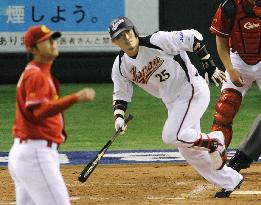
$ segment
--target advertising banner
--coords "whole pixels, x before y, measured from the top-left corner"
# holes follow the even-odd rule
[[[76,52],[115,51],[116,47],[112,45],[108,32],[108,26],[110,21],[115,18],[121,16],[127,16],[134,22],[140,24],[143,34],[153,32],[158,29],[158,0],[98,0],[58,0],[54,1],[48,0],[5,0],[0,2],[0,52],[24,52],[23,43],[23,35],[27,28],[33,25],[45,25],[52,30],[57,30],[62,32],[63,36],[58,40],[58,44],[61,51]],[[152,9],[142,9],[149,1]],[[156,23],[151,24],[151,20]],[[145,14],[149,12],[149,16]],[[150,25],[148,30],[148,26],[143,25]]]

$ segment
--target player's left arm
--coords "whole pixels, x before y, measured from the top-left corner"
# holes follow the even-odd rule
[[[226,81],[225,73],[216,66],[213,59],[208,51],[201,34],[195,30],[194,35],[193,52],[201,59],[205,72],[205,78],[208,83],[210,78],[213,81],[217,87],[218,86],[224,81]]]

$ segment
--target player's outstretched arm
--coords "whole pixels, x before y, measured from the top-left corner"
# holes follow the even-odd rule
[[[92,88],[85,88],[81,90],[76,93],[77,99],[78,97],[78,102],[92,101],[95,97],[96,93],[95,92]]]
[[[36,118],[42,118],[49,117],[62,112],[74,104],[78,102],[90,101],[94,99],[95,97],[95,91],[91,88],[85,88],[75,93],[71,94],[63,97],[57,100],[48,101],[41,104],[33,107],[31,108],[33,113]]]

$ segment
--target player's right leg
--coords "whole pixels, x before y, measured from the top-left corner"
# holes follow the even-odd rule
[[[27,192],[23,186],[19,181],[14,173],[15,173],[15,168],[13,167],[14,159],[13,151],[11,148],[11,151],[9,153],[9,157],[8,168],[11,176],[14,182],[15,186],[16,200],[16,204],[19,205],[36,205],[32,200],[30,196]]]
[[[59,164],[59,158],[57,150],[52,150],[47,147],[43,149],[39,149],[35,150],[37,157],[37,163],[41,165],[35,168],[31,178],[34,178],[34,182],[30,183],[27,183],[27,190],[34,187],[34,191],[30,194],[36,203],[38,205],[56,204],[57,205],[70,205],[69,195],[64,181],[60,171]]]
[[[29,143],[27,144],[15,144],[14,147],[15,153],[11,154],[12,166],[13,173],[19,181],[22,186],[30,196],[34,203],[38,205],[70,205],[69,195],[62,176],[60,172],[59,163],[59,158],[57,150],[52,149],[46,146],[42,147],[35,146],[35,143],[31,144]]]
[[[226,161],[226,153],[224,145],[224,138],[222,132],[218,131],[207,135],[201,132],[200,125],[200,120],[202,116],[206,110],[209,102],[210,96],[209,90],[208,86],[203,79],[201,81],[200,79],[194,87],[193,85],[193,91],[188,90],[183,96],[178,99],[167,105],[168,109],[168,118],[165,123],[162,136],[164,143],[170,145],[174,145],[180,147],[187,147],[193,149],[203,149],[209,151],[213,159],[213,166],[217,169],[221,169]],[[192,94],[189,96],[190,92]]]
[[[163,129],[162,138],[164,143],[170,145],[180,146],[191,147],[195,141],[197,141],[200,137],[201,130],[200,129],[200,120],[207,108],[210,100],[210,94],[208,86],[203,78],[199,77],[199,78],[195,85],[188,87],[183,92],[177,99],[170,103],[166,104],[168,111],[168,117],[164,125]]]
[[[201,151],[190,149],[192,148],[179,147],[178,149],[182,155],[190,165],[198,171],[200,175],[204,177],[207,180],[222,189],[214,195],[216,196],[214,197],[222,198],[229,197],[232,192],[243,182],[243,176],[231,168],[226,166],[226,165],[220,170],[216,170],[212,165],[212,161],[211,157],[209,153],[205,151]]]
[[[208,87],[204,81],[200,81],[193,93],[194,95],[190,98],[181,98],[172,103],[167,105],[168,109],[168,118],[165,123],[162,136],[163,140],[166,144],[177,146],[186,160],[190,164],[207,180],[225,190],[226,194],[235,189],[235,188],[243,178],[241,175],[234,170],[225,166],[222,170],[216,170],[211,159],[210,149],[209,145],[204,143],[196,145],[194,144],[199,141],[201,134],[209,140],[208,142],[215,141],[221,144],[221,149],[224,148],[224,140],[221,132],[217,132],[208,136],[201,133],[200,124],[200,120],[202,116],[207,108],[209,101],[209,91]],[[197,150],[193,149],[197,146],[209,151]],[[216,147],[215,151],[220,148],[220,147]]]
[[[220,97],[215,106],[215,111],[213,123],[211,129],[213,131],[222,131],[224,135],[226,148],[229,146],[232,138],[233,133],[232,124],[233,126],[233,121],[240,107],[243,98],[249,88],[252,84],[255,79],[255,78],[250,76],[244,75],[242,74],[245,83],[243,87],[238,87],[234,85],[231,81],[228,73],[226,71],[226,79],[227,81],[223,83],[223,85],[221,89],[221,93]]]
[[[19,182],[15,182],[16,196],[16,205],[38,205],[36,204],[32,201],[32,200],[30,196],[24,188]]]

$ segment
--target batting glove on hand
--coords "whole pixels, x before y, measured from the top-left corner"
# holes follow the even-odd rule
[[[212,77],[210,73],[206,72],[205,73],[205,79],[208,84],[209,84],[209,76],[210,74],[210,79],[214,82],[217,87],[220,85],[222,85],[223,81],[225,81],[226,77],[225,78],[225,74],[224,72],[220,70],[216,67],[212,75]]]
[[[210,80],[214,82],[217,87],[220,85],[222,85],[223,81],[225,81],[226,80],[225,73],[221,70],[215,66],[215,64],[213,60],[209,58],[210,59],[204,60],[202,60],[202,63],[205,70],[205,79],[208,84],[209,84]]]
[[[126,127],[125,122],[123,118],[119,117],[117,119],[116,117],[115,124],[115,129],[116,131],[120,130],[120,134],[124,134],[127,128],[127,125]]]

